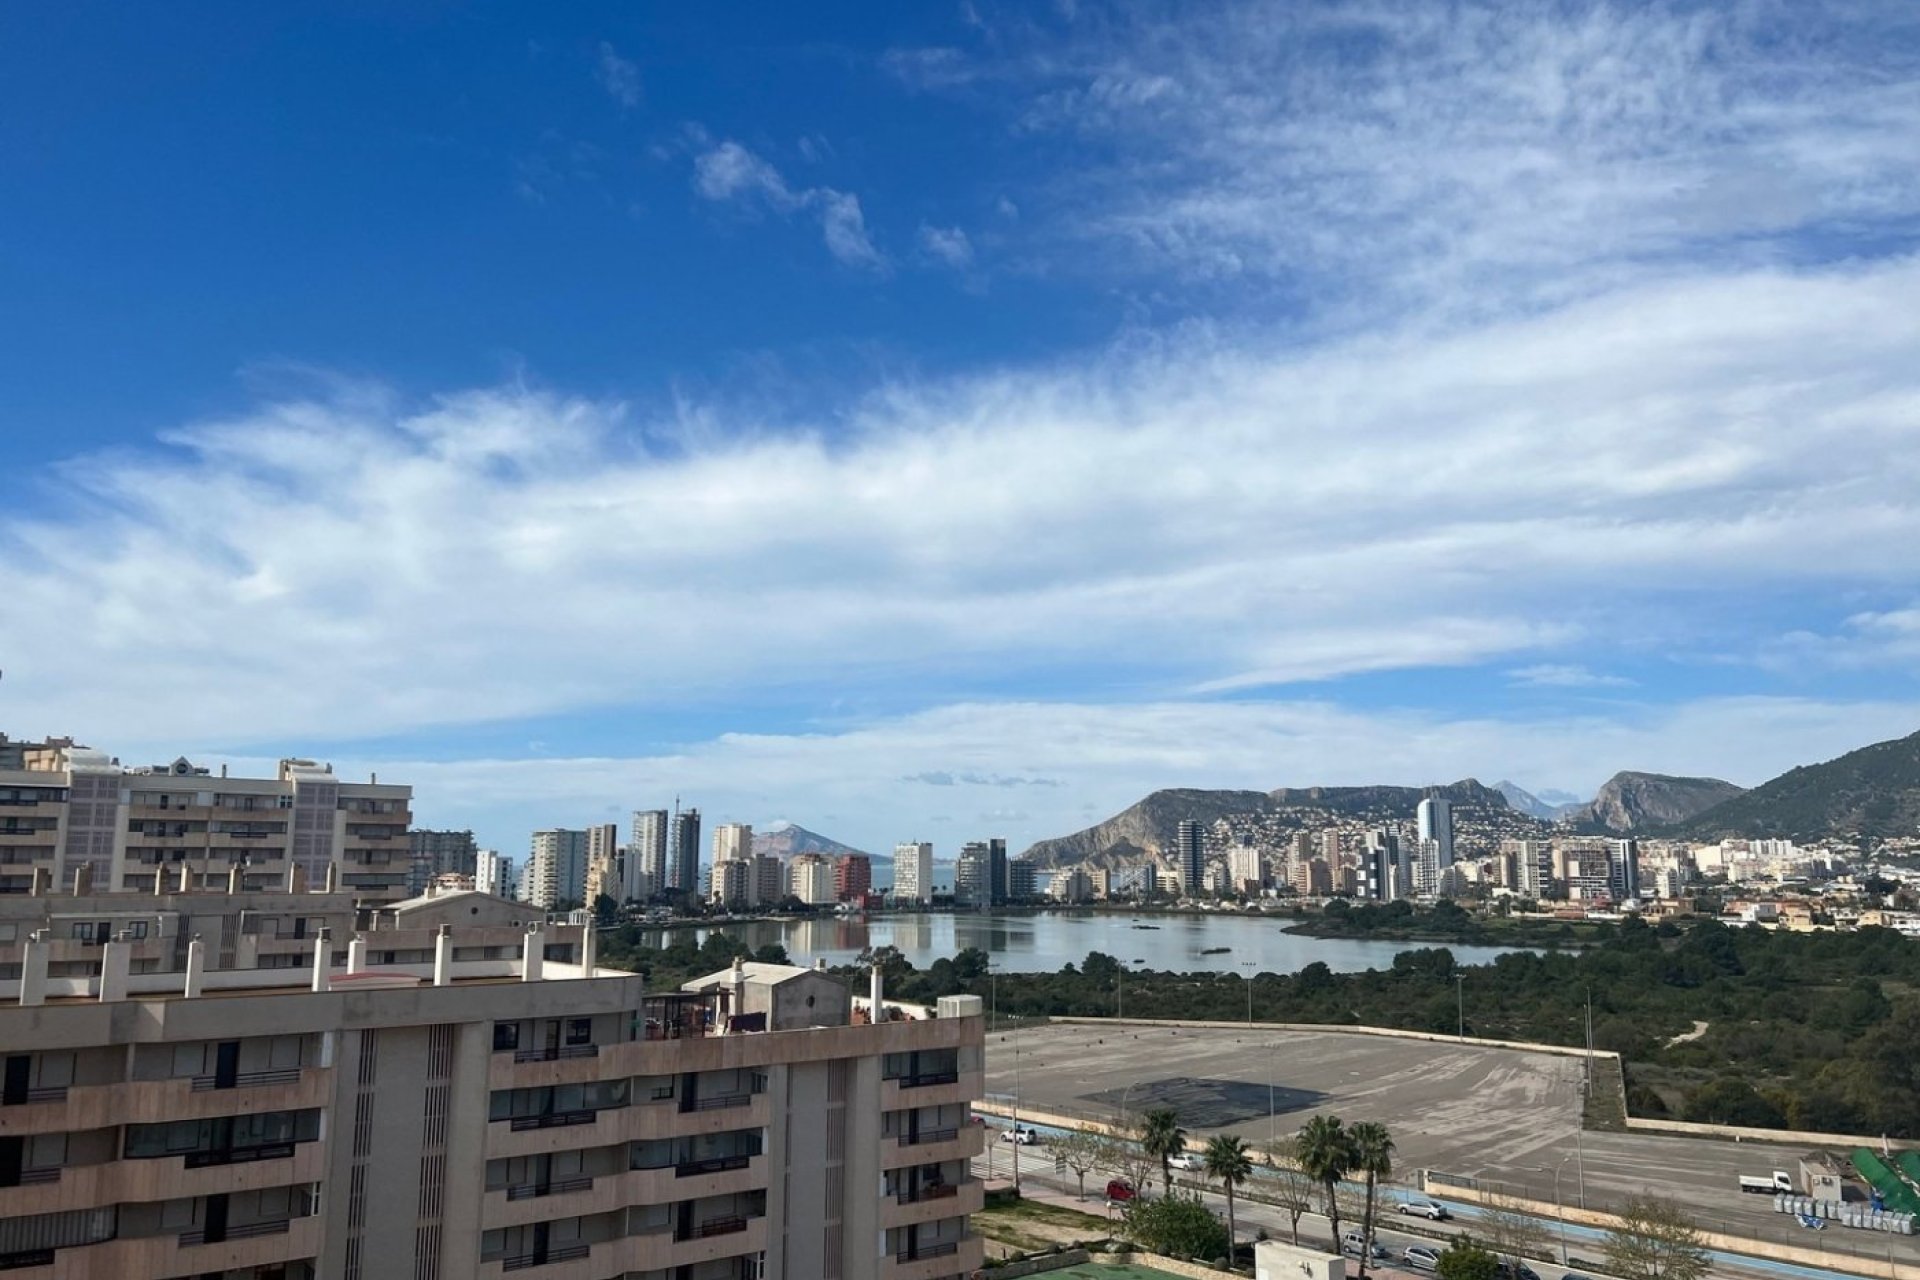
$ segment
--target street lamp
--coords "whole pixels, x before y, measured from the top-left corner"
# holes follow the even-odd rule
[[[1567,1161],[1576,1158],[1570,1155],[1563,1158],[1559,1164],[1551,1170],[1554,1180],[1554,1196],[1558,1221],[1563,1265],[1570,1264],[1566,1230],[1566,1218],[1564,1210],[1564,1203],[1561,1198],[1559,1180]],[[1548,1171],[1542,1167],[1543,1172]]]
[[[1464,974],[1456,973],[1457,993],[1457,1038],[1464,1039]]]
[[[1252,988],[1254,961],[1244,961],[1239,963],[1246,972],[1242,975],[1246,989],[1247,1001],[1247,1023],[1250,1028],[1253,1024],[1253,986]]]

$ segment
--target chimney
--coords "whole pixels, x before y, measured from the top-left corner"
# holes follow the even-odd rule
[[[24,1006],[39,1006],[45,1003],[48,970],[49,948],[45,930],[38,930],[30,935],[23,949],[20,1004]]]
[[[354,974],[362,972],[365,967],[366,941],[363,935],[356,935],[348,944],[347,973]]]
[[[183,860],[178,865],[178,893],[187,894],[193,891],[192,872],[190,864]]]
[[[130,949],[124,933],[103,945],[98,997],[101,1002],[116,1002],[126,1000],[130,965]]]
[[[594,976],[597,946],[597,931],[595,925],[590,921],[582,927],[580,951],[581,976],[589,978]]]
[[[452,928],[450,924],[441,924],[435,940],[433,984],[437,987],[449,986],[451,979],[452,947],[453,943]]]
[[[228,895],[238,895],[241,891],[243,886],[242,867],[236,862],[230,867],[228,879],[227,891]]]
[[[331,947],[330,928],[322,927],[316,937],[312,969],[311,991],[316,992],[326,992],[330,990]]]
[[[816,957],[814,967],[816,971],[823,972],[827,971],[827,965],[824,956]]]
[[[51,874],[48,868],[42,867],[35,867],[32,872],[29,892],[32,897],[43,897],[48,895],[51,883]]]
[[[294,862],[288,869],[286,891],[291,894],[302,894],[308,892],[308,882],[306,868]]]
[[[544,954],[544,926],[540,923],[534,923],[528,927],[523,944],[522,973],[522,982],[536,982],[541,980]]]
[[[204,943],[197,933],[191,938],[187,949],[184,982],[184,996],[189,999],[198,997],[201,989],[204,964]]]
[[[83,863],[74,871],[73,882],[73,896],[85,896],[91,894],[93,885],[93,872],[91,863]]]
[[[220,778],[224,779],[228,778],[228,765],[223,763],[220,768]]]
[[[164,865],[156,865],[154,891],[155,896],[165,896],[167,892],[167,877]]]
[[[877,962],[871,966],[870,983],[869,1022],[878,1023],[884,1019],[884,984],[881,967]]]
[[[339,892],[339,872],[337,863],[330,861],[327,866],[324,882],[324,892],[331,894]]]

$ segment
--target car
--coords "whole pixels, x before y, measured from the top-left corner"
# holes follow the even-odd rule
[[[1365,1256],[1371,1261],[1388,1261],[1391,1257],[1391,1253],[1376,1241],[1370,1241],[1363,1233],[1356,1231],[1349,1231],[1342,1236],[1342,1253],[1351,1257]]]
[[[1563,1274],[1560,1280],[1597,1280],[1597,1277],[1584,1273],[1569,1271]]]
[[[1502,1261],[1497,1264],[1497,1274],[1501,1280],[1540,1280],[1538,1274],[1525,1263],[1511,1263]]]
[[[1203,1161],[1198,1154],[1191,1152],[1182,1152],[1168,1157],[1168,1167],[1173,1170],[1189,1172],[1196,1172],[1203,1169]]]
[[[999,1140],[1003,1142],[1010,1142],[1019,1145],[1037,1145],[1040,1141],[1040,1136],[1036,1130],[1022,1126],[1002,1130]]]
[[[1439,1256],[1437,1249],[1424,1245],[1412,1245],[1403,1250],[1402,1260],[1407,1266],[1424,1271],[1437,1271]]]
[[[1113,1179],[1106,1185],[1106,1199],[1109,1206],[1123,1205],[1136,1199],[1139,1194],[1131,1182],[1125,1179]]]
[[[1401,1214],[1420,1216],[1435,1221],[1443,1221],[1450,1218],[1450,1212],[1445,1206],[1431,1199],[1417,1199],[1403,1202],[1396,1206],[1396,1211]]]

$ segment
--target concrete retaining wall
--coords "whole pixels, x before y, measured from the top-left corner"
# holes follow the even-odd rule
[[[1062,1252],[1015,1262],[1009,1262],[992,1269],[989,1274],[999,1280],[1016,1280],[1020,1277],[1035,1275],[1089,1262],[1090,1255],[1087,1249],[1070,1249]]]
[[[1871,1277],[1875,1280],[1920,1280],[1920,1264],[1830,1252],[1704,1231],[1700,1232],[1701,1243],[1712,1250],[1804,1266],[1833,1273]],[[1429,1193],[1459,1202],[1497,1207],[1525,1213],[1550,1221],[1563,1220],[1602,1230],[1613,1230],[1621,1221],[1614,1215],[1478,1190],[1433,1180],[1426,1186]]]

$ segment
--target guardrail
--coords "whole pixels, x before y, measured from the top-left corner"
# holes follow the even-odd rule
[[[180,1246],[190,1246],[285,1234],[290,1231],[290,1218],[228,1227],[219,1240],[208,1242],[207,1231],[203,1229],[181,1233],[178,1239]]]
[[[954,1182],[920,1187],[916,1189],[904,1189],[896,1193],[896,1204],[908,1204],[957,1197],[960,1185]]]
[[[192,1077],[191,1090],[196,1093],[236,1087],[253,1087],[297,1083],[301,1074],[301,1068],[288,1068],[237,1073],[229,1083],[221,1084],[217,1075],[204,1075]]]
[[[717,1095],[689,1100],[683,1100],[680,1108],[682,1112],[696,1112],[723,1109],[747,1105],[751,1102],[753,1094],[749,1093],[734,1093],[736,1094]]]
[[[922,1245],[896,1254],[896,1261],[901,1264],[927,1259],[951,1255],[957,1253],[959,1246],[959,1241],[945,1241]]]
[[[597,1110],[581,1110],[540,1115],[510,1118],[510,1132],[591,1124],[597,1119]]]
[[[289,1142],[254,1146],[191,1152],[184,1153],[184,1167],[190,1169],[210,1167],[292,1157],[295,1149],[294,1144]]]
[[[899,1134],[898,1142],[900,1146],[910,1146],[927,1145],[955,1140],[960,1132],[957,1127],[923,1131],[917,1134]]]
[[[582,1244],[551,1248],[543,1252],[513,1256],[502,1260],[502,1271],[514,1271],[587,1257],[590,1253],[590,1246]]]
[[[676,1177],[687,1177],[747,1168],[752,1157],[744,1154],[735,1154],[682,1162],[675,1164]]]
[[[506,1188],[506,1199],[511,1202],[591,1189],[594,1184],[593,1176],[574,1176],[553,1179],[543,1182],[520,1184]]]

